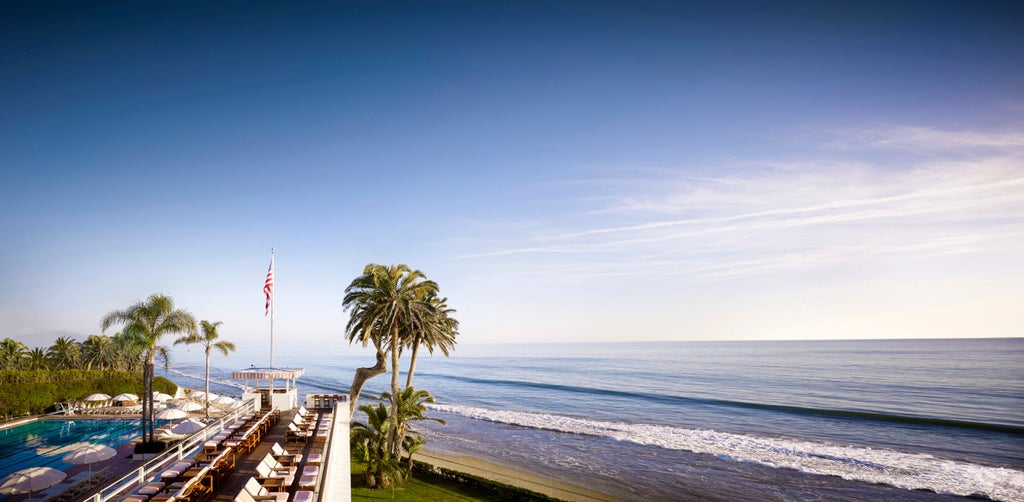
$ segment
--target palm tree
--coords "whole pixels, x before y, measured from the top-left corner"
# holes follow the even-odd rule
[[[115,355],[113,365],[117,369],[125,371],[140,371],[144,362],[141,348],[133,343],[128,336],[119,332],[114,334],[111,338]]]
[[[423,273],[404,264],[388,266],[370,263],[365,267],[362,275],[358,277],[348,286],[343,303],[346,310],[353,309],[346,329],[349,342],[360,340],[364,346],[370,341],[374,344],[377,354],[377,366],[357,369],[350,392],[350,417],[353,411],[363,384],[369,378],[387,371],[384,361],[384,354],[391,353],[392,391],[390,447],[392,456],[397,457],[401,448],[401,441],[397,434],[398,426],[399,372],[400,335],[422,329],[422,324],[430,318],[431,305],[426,299],[437,294],[438,288],[436,283],[427,279]]]
[[[45,370],[50,368],[49,361],[44,350],[38,347],[30,350],[25,358],[25,368],[29,370]]]
[[[113,366],[116,357],[113,339],[104,335],[89,335],[86,340],[82,344],[84,364],[87,370],[95,369],[104,370]]]
[[[406,386],[402,391],[398,403],[399,429],[398,434],[402,439],[403,448],[408,455],[407,462],[407,469],[411,469],[413,465],[413,456],[425,442],[421,434],[409,428],[411,422],[429,420],[444,424],[444,420],[426,416],[427,410],[426,404],[436,402],[429,391]],[[391,396],[387,391],[380,394],[381,401],[391,400]]]
[[[353,422],[350,433],[352,448],[366,463],[365,478],[368,486],[372,488],[387,488],[394,482],[403,481],[411,471],[413,463],[412,457],[425,442],[421,434],[409,428],[412,421],[432,420],[444,424],[443,420],[426,417],[426,403],[434,403],[434,398],[426,391],[407,387],[397,397],[398,408],[388,407],[385,403],[389,401],[396,402],[388,392],[382,392],[377,405],[362,405],[359,409],[367,415],[367,423]],[[392,454],[390,445],[392,432],[399,436],[402,447],[408,454],[407,463],[403,466],[399,455]],[[393,429],[391,418],[396,410],[398,417],[398,429]]]
[[[450,316],[456,311],[447,307],[447,298],[432,295],[426,299],[431,307],[429,319],[425,320],[421,327],[406,338],[406,344],[412,348],[411,360],[407,377],[406,388],[411,387],[417,361],[418,351],[421,345],[426,347],[431,356],[435,348],[439,349],[447,358],[456,343],[455,338],[458,334],[459,321]]]
[[[47,356],[50,360],[51,364],[54,369],[74,369],[80,367],[81,357],[81,351],[80,344],[72,338],[66,337],[59,337],[54,342],[47,350]]]
[[[162,337],[169,334],[192,334],[196,332],[196,325],[194,317],[184,309],[175,309],[172,297],[154,293],[145,301],[139,301],[124,310],[110,312],[101,320],[101,328],[104,332],[113,325],[122,325],[122,335],[125,339],[124,343],[131,349],[140,351],[143,360],[142,425],[143,441],[149,443],[154,441],[153,408],[153,384],[155,360],[158,355],[168,364],[167,348],[158,344]]]
[[[0,369],[5,369],[9,370],[18,369],[22,366],[25,358],[29,351],[26,345],[22,342],[14,340],[8,337],[0,342]]]
[[[358,408],[367,415],[367,423],[352,422],[350,432],[351,447],[355,453],[361,456],[366,465],[364,475],[368,488],[387,489],[393,481],[401,477],[402,468],[398,459],[390,456],[388,447],[391,423],[389,419],[390,412],[382,400],[376,406],[364,405]]]
[[[213,323],[204,320],[200,322],[201,333],[194,333],[181,337],[175,341],[175,345],[182,343],[189,344],[199,344],[203,346],[205,350],[206,362],[205,387],[205,416],[209,420],[209,386],[210,358],[211,348],[215,348],[221,352],[226,356],[237,348],[232,342],[222,340],[218,341],[219,336],[218,329],[223,323],[218,321]]]

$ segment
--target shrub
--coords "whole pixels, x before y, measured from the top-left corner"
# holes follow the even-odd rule
[[[132,392],[138,394],[142,387],[141,376],[135,372],[117,371],[80,370],[73,369],[52,371],[44,370],[0,370],[0,415],[42,414],[54,410],[56,402],[79,399],[93,393],[100,392],[114,395],[126,392]],[[166,383],[163,388],[175,393],[177,386],[165,379]]]
[[[177,392],[178,386],[171,381],[164,377],[158,376],[154,377],[153,386],[155,392],[162,392],[172,396],[175,396]]]

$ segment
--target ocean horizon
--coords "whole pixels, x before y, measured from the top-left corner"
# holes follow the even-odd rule
[[[1024,500],[1024,338],[945,339],[514,344],[457,346],[451,358],[420,356],[413,385],[431,391],[437,400],[429,415],[446,420],[446,426],[427,422],[420,426],[430,448],[444,453],[468,455],[587,487],[629,500],[757,499],[762,500],[956,500],[968,496],[1010,501]],[[307,369],[298,383],[299,394],[347,392],[355,367],[372,365],[372,351],[352,349],[343,339],[311,351],[292,341],[275,347],[275,366]],[[211,359],[211,391],[238,395],[240,383],[230,380],[230,372],[243,367],[267,365],[267,351],[254,350]],[[202,388],[203,362],[190,353],[174,362],[169,377],[184,387]],[[391,382],[385,374],[369,381],[359,404],[367,404]]]

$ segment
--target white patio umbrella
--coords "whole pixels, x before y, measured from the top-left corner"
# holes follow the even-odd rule
[[[129,393],[122,393],[112,398],[113,401],[126,401],[137,402],[139,401],[139,397],[133,394]]]
[[[153,395],[153,400],[157,402],[163,402],[172,399],[172,396],[169,395],[165,393],[158,392],[154,392]]]
[[[89,464],[89,472],[91,473],[92,464],[98,462],[112,458],[117,454],[116,450],[109,446],[97,444],[89,444],[78,448],[61,458],[63,462],[76,465],[85,464]]]
[[[155,413],[154,418],[162,420],[175,420],[189,417],[188,416],[188,413],[182,410],[175,408],[168,408]]]
[[[86,401],[106,401],[112,399],[109,395],[101,393],[96,393],[88,396],[83,399]]]
[[[175,406],[175,408],[186,412],[203,410],[204,406],[194,402],[190,401],[184,401]]]
[[[195,419],[188,419],[175,425],[170,429],[173,433],[180,434],[193,434],[201,430],[207,425]]]
[[[57,484],[65,479],[66,474],[62,471],[48,467],[33,467],[14,472],[7,476],[0,485],[0,495],[6,495],[24,493],[29,493],[29,500],[33,491],[42,490]]]
[[[211,400],[210,402],[215,404],[224,406],[228,406],[234,403],[235,399],[231,397],[227,396],[219,396],[216,398]]]

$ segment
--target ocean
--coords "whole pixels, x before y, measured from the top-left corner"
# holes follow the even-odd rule
[[[419,427],[431,448],[443,453],[470,455],[631,500],[962,500],[966,497],[1024,502],[1024,339],[701,342],[459,346],[450,358],[420,356],[413,386],[430,390],[437,400],[429,415],[447,421],[445,425],[426,422]],[[277,348],[276,365],[307,368],[299,382],[299,393],[346,392],[355,367],[372,365],[372,352],[339,341],[336,345],[303,348],[291,342]],[[229,375],[233,369],[267,365],[265,353],[254,351],[212,358],[212,391],[237,395],[240,391]],[[203,362],[193,353],[175,363],[169,377],[180,385],[202,388]],[[391,385],[387,374],[371,379],[359,404],[374,402],[370,395]]]

